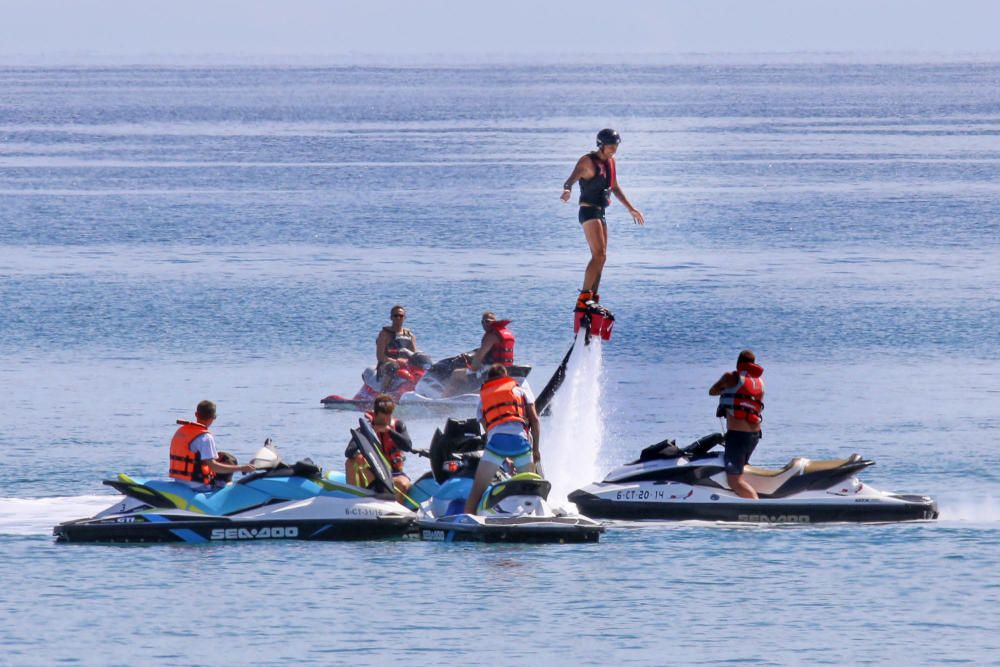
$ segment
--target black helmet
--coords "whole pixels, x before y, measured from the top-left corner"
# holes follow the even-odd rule
[[[605,145],[617,145],[621,143],[621,138],[618,132],[609,128],[601,130],[597,135],[597,147],[599,148]]]

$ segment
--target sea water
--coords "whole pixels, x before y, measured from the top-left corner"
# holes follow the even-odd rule
[[[701,664],[991,663],[1000,655],[1000,450],[993,442],[1000,423],[1000,62],[985,56],[958,63],[911,62],[676,60],[617,65],[505,64],[0,68],[0,382],[5,400],[0,432],[0,664],[386,664]],[[856,451],[879,462],[862,479],[876,488],[934,495],[941,520],[918,524],[801,526],[687,524],[611,527],[597,545],[500,546],[423,543],[414,540],[345,544],[282,543],[119,547],[53,544],[50,532],[56,522],[93,514],[115,497],[99,481],[115,475],[162,476],[173,425],[205,397],[217,401],[219,444],[245,461],[270,436],[289,460],[306,457],[338,469],[356,415],[323,409],[318,400],[329,393],[353,394],[392,304],[404,303],[419,345],[438,359],[476,346],[483,309],[513,320],[519,362],[532,364],[532,385],[540,390],[572,342],[571,312],[588,254],[573,206],[558,201],[562,182],[605,125],[622,132],[618,176],[648,224],[636,227],[617,202],[608,211],[610,245],[601,299],[617,316],[614,338],[599,349],[601,371],[568,383],[542,424],[542,463],[560,492],[588,483],[666,437],[686,443],[719,428],[707,389],[750,346],[766,370],[765,433],[753,463],[778,467],[793,457],[840,458]],[[443,416],[404,415],[418,444],[426,445]],[[411,456],[407,468],[417,476],[427,464]]]

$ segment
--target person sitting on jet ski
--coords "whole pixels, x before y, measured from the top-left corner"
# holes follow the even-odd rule
[[[717,416],[726,418],[725,448],[724,461],[728,484],[735,493],[743,498],[758,499],[757,491],[743,478],[743,471],[762,436],[761,427],[764,391],[763,368],[755,363],[755,354],[748,348],[739,353],[735,371],[727,372],[709,389],[709,396],[720,396]]]
[[[471,354],[463,354],[467,364],[466,368],[458,368],[453,372],[443,395],[451,396],[461,392],[462,388],[473,378],[482,378],[491,366],[497,363],[507,366],[514,365],[515,336],[507,327],[511,320],[498,320],[493,311],[487,311],[482,314],[481,325],[484,331],[479,348]]]
[[[519,386],[516,381],[508,376],[506,367],[499,362],[490,367],[480,391],[480,400],[477,415],[486,429],[487,437],[486,447],[478,466],[471,492],[466,501],[465,513],[473,515],[480,497],[506,459],[511,459],[518,472],[534,472],[539,460],[540,422],[534,403],[535,399],[529,387]]]
[[[242,465],[225,462],[218,452],[214,437],[208,430],[215,420],[217,415],[215,402],[204,400],[197,404],[194,422],[177,420],[179,426],[172,439],[170,446],[170,456],[169,477],[184,482],[195,488],[206,490],[212,488],[219,475],[231,475],[236,472],[251,473],[256,468],[249,464]]]
[[[383,382],[383,391],[390,389],[401,360],[407,360],[417,353],[416,338],[412,331],[403,326],[406,315],[406,310],[402,305],[396,304],[390,310],[391,324],[382,328],[377,336],[376,347],[377,363],[376,367],[379,379]]]
[[[393,481],[396,491],[396,500],[401,503],[412,485],[410,478],[406,475],[403,469],[405,458],[404,452],[412,451],[412,443],[404,423],[391,415],[396,407],[392,397],[386,394],[380,394],[374,400],[372,412],[365,413],[365,417],[371,424],[380,441],[381,451],[391,468]],[[367,488],[374,480],[367,462],[352,440],[345,452],[346,461],[345,472],[348,483]]]

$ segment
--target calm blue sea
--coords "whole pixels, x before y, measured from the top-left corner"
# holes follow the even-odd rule
[[[936,64],[713,62],[701,60],[623,65],[533,65],[0,68],[0,383],[5,401],[0,430],[0,664],[512,664],[984,664],[1000,662],[1000,290],[1000,60]],[[217,401],[219,444],[245,459],[269,436],[288,455],[339,468],[352,415],[322,409],[320,397],[355,392],[391,304],[404,303],[421,346],[437,358],[475,347],[485,308],[513,320],[520,360],[532,364],[539,388],[571,341],[570,311],[588,254],[572,207],[558,201],[562,182],[605,125],[620,130],[619,181],[649,222],[636,227],[618,203],[609,210],[610,251],[601,292],[618,317],[614,339],[603,348],[601,473],[668,435],[686,442],[718,428],[707,389],[750,346],[768,371],[767,429],[754,463],[780,466],[793,456],[840,457],[856,451],[879,461],[862,479],[877,488],[934,495],[942,508],[940,521],[910,525],[783,527],[694,524],[610,527],[600,544],[581,546],[466,546],[416,542],[133,547],[54,545],[50,526],[111,504],[100,480],[119,472],[163,476],[174,419],[187,417],[202,397]],[[442,419],[412,416],[409,425],[423,445]]]

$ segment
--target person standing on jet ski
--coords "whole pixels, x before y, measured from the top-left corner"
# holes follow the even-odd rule
[[[403,326],[406,316],[406,310],[402,305],[396,304],[390,310],[391,324],[382,328],[376,340],[377,370],[378,377],[381,381],[383,391],[390,390],[401,360],[407,360],[417,353],[416,338],[412,331]]]
[[[762,436],[761,427],[764,391],[763,368],[755,363],[755,354],[746,348],[739,354],[735,371],[724,374],[709,390],[709,396],[720,396],[717,416],[726,418],[725,448],[724,461],[728,484],[735,493],[743,498],[758,499],[757,491],[743,478],[744,469]]]
[[[176,420],[179,426],[172,439],[170,446],[170,458],[169,477],[184,482],[195,488],[211,488],[218,475],[231,475],[236,472],[249,473],[254,472],[255,467],[249,464],[241,465],[222,461],[213,435],[208,430],[215,420],[217,415],[215,402],[204,400],[197,404],[194,422]]]
[[[597,150],[581,156],[569,178],[565,181],[561,198],[564,203],[570,201],[573,184],[579,181],[580,185],[579,212],[578,217],[590,249],[591,257],[585,271],[583,283],[576,308],[586,308],[586,301],[599,301],[598,291],[607,251],[608,235],[605,210],[611,204],[611,193],[626,207],[636,224],[643,225],[645,221],[642,213],[632,205],[617,181],[614,156],[621,141],[619,133],[611,128],[601,129],[597,136]]]
[[[392,416],[395,406],[392,396],[381,394],[374,399],[373,411],[365,413],[365,417],[371,424],[379,440],[381,450],[392,471],[392,477],[396,492],[396,500],[403,504],[404,494],[408,492],[412,485],[410,478],[404,473],[405,452],[412,452],[412,443],[405,424]],[[348,483],[365,488],[371,484],[374,478],[365,459],[352,440],[345,453],[346,461],[345,472]]]
[[[454,396],[473,377],[482,377],[493,364],[499,363],[505,366],[514,365],[515,336],[507,327],[511,320],[499,320],[491,310],[482,313],[481,324],[484,331],[479,348],[473,354],[462,354],[467,364],[467,368],[459,368],[452,372],[448,386],[444,392],[444,396]]]
[[[477,416],[484,426],[487,434],[486,447],[478,465],[471,492],[467,499],[464,511],[468,514],[475,514],[477,504],[482,494],[506,459],[511,459],[515,468],[520,472],[533,472],[540,461],[540,422],[534,403],[534,397],[529,388],[518,385],[515,379],[508,377],[505,365],[496,362],[489,369],[486,382],[482,385]]]

